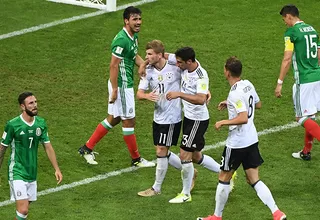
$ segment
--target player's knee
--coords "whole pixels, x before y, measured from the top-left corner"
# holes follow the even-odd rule
[[[203,160],[203,154],[201,152],[195,151],[193,154],[193,155],[192,159],[194,163],[199,163],[200,164]]]
[[[166,157],[168,153],[168,148],[163,146],[157,146],[156,149],[156,155],[159,157]]]

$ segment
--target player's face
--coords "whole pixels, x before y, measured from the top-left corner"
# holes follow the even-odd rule
[[[187,62],[182,60],[180,57],[176,57],[177,64],[176,65],[182,70],[186,70],[188,67],[188,62],[187,64],[188,60]]]
[[[125,19],[125,23],[130,29],[132,33],[138,33],[140,31],[141,23],[142,25],[142,20],[141,15],[137,14],[131,14],[129,20]]]
[[[149,64],[154,65],[159,62],[159,61],[161,57],[161,53],[159,54],[156,53],[156,51],[155,53],[153,49],[149,49],[147,50],[146,51],[146,58],[149,62]]]
[[[291,22],[291,18],[289,14],[285,14],[287,15],[282,17],[282,18],[285,24],[289,27],[293,26],[292,25]]]
[[[37,115],[38,112],[37,107],[37,101],[35,97],[36,96],[31,96],[27,97],[24,101],[24,104],[21,104],[21,106],[22,110],[26,112],[28,115],[32,117]]]

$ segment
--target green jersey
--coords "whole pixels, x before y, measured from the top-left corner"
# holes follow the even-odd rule
[[[290,39],[290,40],[294,45],[294,49],[293,53],[292,62],[294,73],[295,80],[296,84],[301,84],[313,82],[320,81],[320,68],[318,62],[318,55],[317,50],[320,46],[319,37],[317,33],[313,27],[301,21],[302,22],[297,22],[293,27],[288,28],[285,34],[285,41]]]
[[[43,118],[36,116],[34,117],[34,121],[30,124],[25,121],[21,115],[7,122],[2,138],[1,144],[4,146],[11,146],[11,153],[8,164],[9,168],[8,174],[9,176],[9,180],[22,180],[27,182],[31,182],[36,180],[37,174],[37,160],[38,148],[39,142],[44,143],[48,143],[50,142],[47,131],[47,126],[45,121]]]
[[[136,32],[132,38],[124,27],[115,37],[112,42],[112,55],[117,57],[121,59],[122,60],[119,65],[118,80],[118,87],[125,88],[133,88],[133,81],[134,79],[133,74],[136,56],[138,51],[138,34],[137,36]]]

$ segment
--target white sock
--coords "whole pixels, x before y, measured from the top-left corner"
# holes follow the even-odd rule
[[[219,181],[216,191],[215,201],[216,201],[215,209],[214,214],[215,215],[218,217],[222,217],[222,215],[225,205],[227,202],[230,191],[230,183],[222,183]]]
[[[161,191],[161,187],[163,182],[166,175],[166,174],[168,167],[168,158],[166,157],[162,157],[164,158],[157,158],[156,175],[155,181],[152,187],[156,192],[160,192]]]
[[[214,172],[219,173],[220,171],[220,164],[218,163],[211,157],[203,154],[203,157],[201,162],[200,165]]]
[[[273,213],[278,210],[278,208],[271,193],[269,189],[263,182],[259,180],[254,186],[254,188],[256,191],[258,196],[264,204],[268,206],[272,213]]]
[[[190,163],[183,163],[182,166],[182,172],[181,170],[182,176],[183,188],[182,193],[186,195],[190,195],[191,188],[193,176],[194,174],[194,167],[192,162],[188,162]]]
[[[28,214],[26,214],[26,215],[21,213],[16,210],[16,215],[18,216],[17,219],[18,217],[22,219],[27,219]]]
[[[182,170],[181,160],[180,160],[179,156],[172,152],[168,151],[168,161],[170,165],[179,170]]]

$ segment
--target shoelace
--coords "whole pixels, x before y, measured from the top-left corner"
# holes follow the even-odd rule
[[[92,155],[93,159],[94,161],[95,159],[95,154],[98,155],[99,155],[99,153],[94,151],[93,150],[90,154]]]

